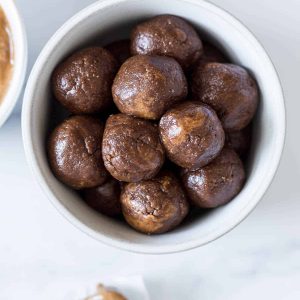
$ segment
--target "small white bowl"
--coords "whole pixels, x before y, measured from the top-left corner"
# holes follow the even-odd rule
[[[223,235],[239,223],[252,211],[267,189],[276,171],[284,144],[285,126],[285,110],[281,86],[275,70],[268,56],[260,44],[247,28],[227,12],[206,1],[195,0],[110,0],[108,1],[99,1],[80,12],[63,25],[49,41],[36,62],[29,79],[25,93],[22,118],[23,136],[27,158],[35,176],[45,193],[61,214],[77,227],[94,238],[107,244],[130,251],[155,254],[182,251],[203,245]],[[49,168],[46,152],[46,142],[49,126],[51,104],[50,77],[53,70],[60,61],[74,50],[92,42],[104,43],[126,36],[133,24],[148,17],[167,13],[182,16],[194,24],[202,34],[208,36],[225,50],[233,61],[248,68],[257,80],[262,95],[255,123],[253,147],[248,167],[248,179],[241,193],[230,203],[187,222],[175,230],[166,234],[154,236],[143,235],[119,222],[98,214],[84,204],[78,195],[57,180]]]
[[[14,64],[11,78],[8,84],[7,90],[3,98],[0,103],[0,127],[2,126],[9,116],[17,102],[18,98],[20,95],[23,85],[26,73],[27,63],[27,41],[25,27],[22,20],[20,15],[14,3],[14,1],[10,0],[0,0],[0,6],[3,10],[5,14],[9,24],[11,35],[13,47],[13,58]]]

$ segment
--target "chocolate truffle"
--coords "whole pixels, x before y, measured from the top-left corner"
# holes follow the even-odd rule
[[[206,105],[195,102],[186,102],[178,105],[164,114],[160,121],[159,125],[160,135],[168,157],[172,161],[183,168],[192,169],[196,169],[205,165],[212,161],[220,152],[224,145],[225,135],[221,123],[213,109]]]
[[[175,58],[181,65],[185,69],[187,69],[195,63],[201,56],[203,52],[203,45],[195,29],[186,21],[180,17],[169,15],[161,15],[139,24],[133,29],[131,36],[131,51],[133,55],[137,54],[162,55]]]
[[[88,114],[101,112],[108,107],[112,103],[111,86],[115,75],[117,71],[117,61],[109,51],[100,47],[96,47],[92,48],[87,48],[77,52],[58,65],[54,71],[52,78],[52,87],[55,97],[71,112],[77,114]]]
[[[119,40],[111,43],[106,46],[105,49],[107,49],[115,58],[118,62],[120,67],[131,55],[130,50],[130,40],[128,39],[124,39],[126,40]]]
[[[241,190],[245,181],[245,171],[242,163],[235,151],[229,148],[224,148],[219,156],[208,165],[195,171],[184,170],[183,173],[182,179],[190,200],[198,207],[207,208],[213,208],[227,203],[235,197]]]
[[[193,73],[192,82],[192,89],[194,98],[208,104],[215,109],[221,121],[223,126],[226,131],[234,131],[241,130],[249,124],[253,117],[257,108],[259,95],[257,86],[254,80],[245,69],[237,65],[220,63],[209,63],[205,64],[200,64]]]
[[[112,89],[113,95],[113,100],[121,112],[143,118],[155,120],[159,119],[166,110],[173,104],[178,102],[186,97],[188,91],[186,79],[181,67],[173,58],[160,56],[137,55],[130,58],[122,65],[114,81]]]
[[[234,149],[241,159],[245,159],[246,158],[250,148],[251,142],[251,135],[252,133],[251,126],[248,126],[242,130],[238,131],[227,132],[225,135],[226,137],[226,144],[233,149]]]
[[[117,216],[121,214],[120,193],[121,189],[120,187],[120,183],[116,180],[110,177],[105,183],[99,186],[94,188],[86,189],[83,192],[83,197],[85,201],[90,207],[103,214],[112,217]]]
[[[103,140],[102,148],[104,164],[106,168],[113,177],[121,181],[130,182],[136,182],[142,180],[149,179],[153,177],[158,173],[164,162],[164,150],[159,138],[158,128],[148,121],[123,114],[117,114],[109,117],[106,123]]]
[[[210,43],[206,41],[204,42],[203,43],[203,50],[204,50],[203,54],[200,58],[198,62],[199,63],[203,64],[213,62],[225,63],[229,61],[228,60],[226,57],[217,47]]]
[[[104,183],[108,175],[103,163],[101,149],[101,144],[103,133],[103,125],[98,119],[88,116],[72,116],[64,121],[54,129],[50,136],[48,143],[48,151],[49,161],[53,172],[58,179],[67,185],[75,189],[81,189],[95,187]]]
[[[143,181],[136,183],[129,183],[124,186],[121,195],[121,202],[123,214],[128,224],[140,232],[148,234],[154,234],[163,233],[171,230],[178,226],[187,215],[189,208],[183,189],[181,187],[179,182],[173,174],[165,171],[156,177],[150,180]]]

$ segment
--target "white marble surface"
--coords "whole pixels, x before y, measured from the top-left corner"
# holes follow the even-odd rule
[[[14,114],[0,131],[0,238],[0,300],[34,299],[53,300],[71,299],[66,296],[75,288],[108,276],[122,276],[143,274],[152,299],[157,300],[181,299],[198,300],[251,300],[255,299],[294,300],[300,299],[300,201],[299,112],[300,108],[299,93],[300,80],[299,76],[300,62],[300,0],[279,1],[269,0],[213,0],[218,4],[231,12],[247,24],[262,42],[271,56],[279,72],[285,91],[288,116],[288,130],[286,146],[280,168],[271,187],[255,211],[240,225],[227,235],[208,245],[192,251],[165,256],[147,256],[128,253],[105,246],[81,233],[60,216],[48,201],[34,181],[25,160],[22,144],[20,126],[19,105]],[[30,52],[30,68],[42,46],[63,21],[75,12],[93,1],[89,0],[16,0],[25,20],[28,32]]]

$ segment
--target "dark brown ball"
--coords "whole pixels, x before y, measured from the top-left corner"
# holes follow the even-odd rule
[[[77,52],[58,65],[54,71],[52,78],[52,87],[55,97],[71,112],[77,114],[88,114],[101,112],[108,107],[112,102],[111,88],[114,77],[117,71],[117,61],[109,51],[100,47],[96,47],[92,48],[87,48]]]
[[[120,183],[116,180],[110,177],[105,183],[100,186],[93,188],[83,190],[83,197],[85,201],[90,207],[103,214],[112,217],[117,216],[121,214],[120,193],[121,192]]]
[[[164,162],[164,150],[160,141],[157,127],[148,121],[123,114],[117,114],[109,117],[106,123],[103,140],[102,148],[104,164],[106,168],[113,177],[121,181],[130,182],[136,182],[142,180],[149,179],[153,177],[158,173]]]
[[[186,79],[181,67],[173,58],[160,56],[139,55],[130,58],[122,65],[114,81],[112,89],[113,95],[113,100],[121,112],[143,118],[155,120],[159,119],[166,110],[172,105],[178,102],[186,97],[188,91]]]
[[[238,155],[243,159],[247,158],[247,155],[250,149],[251,143],[251,139],[252,131],[250,126],[247,126],[247,127],[239,131],[235,131],[229,132],[226,133],[226,144],[230,147],[235,150]]]
[[[186,199],[184,192],[175,176],[169,172],[163,172],[158,176],[150,180],[126,184],[121,194],[121,202],[123,214],[129,225],[141,232],[148,234],[154,234],[163,233],[172,230],[181,223],[188,213],[189,209],[189,205]]]
[[[98,119],[88,116],[74,116],[67,119],[55,128],[50,137],[48,143],[48,150],[49,162],[53,172],[58,179],[67,185],[75,189],[81,189],[95,187],[102,184],[106,179],[108,174],[104,166],[102,158],[101,147],[103,132],[103,125]]]
[[[199,65],[199,63],[203,64],[213,62],[225,63],[228,62],[228,59],[217,47],[210,43],[206,41],[203,44],[203,50],[204,50],[203,54],[200,58],[198,62]]]
[[[231,64],[215,63],[208,63],[204,65],[200,64],[193,73],[192,84],[193,97],[209,105],[215,109],[226,131],[234,131],[241,130],[249,124],[253,117],[257,108],[259,95],[257,86],[254,80],[245,69],[239,66]]]
[[[180,17],[169,15],[161,15],[153,18],[136,26],[132,32],[131,37],[131,51],[133,55],[138,54],[161,55],[173,57],[179,62],[184,69],[191,67],[201,56],[203,52],[203,45],[197,33],[189,23]]]
[[[235,151],[229,148],[224,148],[219,156],[212,162],[206,166],[195,171],[191,171],[185,170],[182,177],[184,185],[190,199],[196,206],[204,208],[213,208],[227,203],[235,197],[241,190],[245,181],[245,171],[242,163]]]
[[[224,145],[225,135],[221,123],[213,109],[204,104],[193,102],[186,102],[178,105],[164,114],[159,123],[160,136],[167,153],[169,159],[181,167],[189,169],[196,169],[205,165],[212,161],[220,152]]]
[[[105,47],[115,58],[119,63],[119,65],[121,65],[131,56],[130,49],[130,40],[128,39],[124,39],[126,40],[120,40],[113,42],[109,44]]]

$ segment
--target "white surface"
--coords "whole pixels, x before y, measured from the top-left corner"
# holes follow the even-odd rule
[[[61,213],[76,226],[94,238],[116,247],[133,251],[152,254],[176,252],[193,248],[207,243],[219,237],[230,230],[248,215],[259,201],[269,185],[277,168],[282,150],[284,139],[285,114],[281,87],[276,73],[271,62],[263,49],[252,35],[241,23],[219,8],[205,1],[195,0],[172,0],[172,8],[167,0],[154,0],[150,1],[132,0],[111,0],[98,2],[78,14],[63,26],[46,45],[38,59],[31,73],[25,92],[22,119],[23,137],[26,156],[39,183],[48,197]],[[124,24],[131,24],[142,18],[163,13],[178,14],[194,23],[204,33],[208,33],[211,38],[219,42],[233,61],[248,68],[255,77],[260,88],[260,104],[257,112],[253,136],[253,151],[248,163],[247,180],[243,189],[235,199],[226,205],[212,211],[201,218],[196,218],[175,230],[162,235],[150,236],[139,233],[129,227],[98,214],[85,205],[79,195],[57,180],[50,169],[45,150],[45,141],[48,137],[50,109],[53,104],[50,84],[52,71],[64,57],[96,36],[103,41],[121,34],[129,34],[124,28]],[[128,13],[120,18],[120,10]]]
[[[79,285],[74,285],[74,282],[70,281],[68,283],[62,282],[55,286],[55,290],[65,290],[64,296],[62,300],[69,300],[73,299],[84,300],[88,299],[91,300],[90,296],[91,297],[96,294],[97,288],[99,281],[108,289],[112,289],[120,293],[128,299],[133,300],[150,300],[148,292],[143,279],[141,275],[133,275],[135,276],[113,277],[101,277],[101,281],[99,278],[94,278],[94,280],[89,279],[87,282],[83,282]],[[99,297],[93,297],[93,300],[103,300]]]
[[[285,92],[288,115],[288,130],[286,147],[280,169],[271,187],[261,203],[245,221],[230,233],[217,241],[198,249],[184,253],[165,256],[147,256],[131,254],[102,245],[81,233],[63,219],[50,204],[33,180],[26,164],[22,146],[19,115],[15,115],[0,131],[0,184],[1,188],[0,233],[0,299],[6,300],[33,299],[42,300],[64,299],[63,282],[67,286],[71,283],[76,286],[89,281],[93,282],[96,277],[143,273],[152,299],[163,300],[176,299],[239,300],[267,299],[278,300],[296,300],[300,298],[299,284],[300,276],[300,197],[299,180],[300,176],[299,139],[299,107],[300,29],[300,20],[298,15],[300,4],[299,0],[280,1],[262,0],[219,0],[214,2],[231,11],[250,27],[269,52],[280,74]],[[64,9],[57,9],[59,1],[17,0],[26,16],[31,54],[31,63],[48,36],[69,16],[80,7],[85,6],[93,1],[73,0],[64,1]],[[67,9],[66,3],[71,3],[73,7]],[[40,8],[33,9],[32,4]]]

